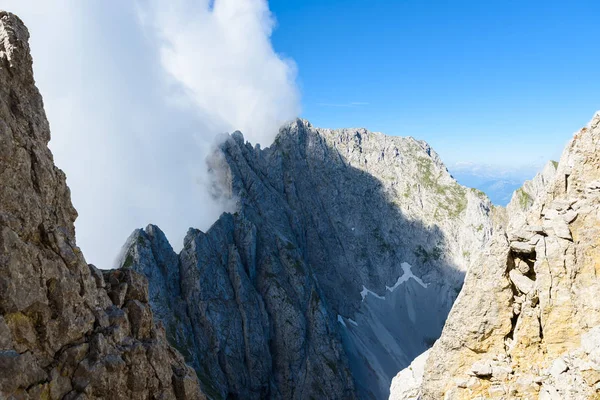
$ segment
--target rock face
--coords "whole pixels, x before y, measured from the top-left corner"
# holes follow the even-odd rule
[[[390,390],[390,395],[389,400],[418,400],[421,392],[420,388],[421,386],[425,364],[428,358],[430,349],[423,353],[414,359],[408,367],[402,370],[393,378]]]
[[[434,342],[461,287],[468,259],[479,251],[492,233],[491,204],[482,193],[458,185],[428,144],[411,138],[391,137],[361,129],[328,130],[315,128],[305,120],[297,120],[283,127],[273,145],[265,149],[247,144],[239,131],[229,137],[210,161],[224,195],[238,199],[238,212],[224,215],[205,233],[190,228],[180,255],[175,254],[160,230],[154,225],[134,232],[125,245],[119,264],[147,275],[150,285],[150,300],[157,318],[165,325],[169,341],[182,352],[201,378],[203,389],[214,398],[286,398],[387,398],[392,377]]]
[[[54,166],[52,155],[47,146],[50,135],[41,97],[34,83],[27,29],[16,16],[0,10],[0,398],[21,399],[151,399],[204,399],[193,370],[184,363],[183,357],[168,345],[163,329],[155,326],[149,304],[146,277],[131,270],[101,272],[87,263],[75,244],[74,221],[77,215],[72,205],[64,174]]]
[[[522,398],[559,399],[579,399],[598,398],[600,390],[600,360],[598,353],[600,342],[600,303],[599,299],[600,233],[600,114],[596,114],[590,124],[575,134],[558,163],[549,165],[542,174],[516,192],[506,213],[499,213],[495,221],[496,227],[490,247],[472,263],[463,288],[450,314],[442,335],[430,351],[421,388],[422,399]]]

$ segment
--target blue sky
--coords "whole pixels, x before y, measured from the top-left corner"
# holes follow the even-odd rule
[[[600,106],[600,52],[598,46],[600,39],[600,1],[491,1],[271,0],[269,5],[278,22],[272,41],[276,51],[294,59],[297,64],[302,98],[302,115],[318,126],[329,127],[359,126],[393,135],[410,135],[429,142],[449,166],[461,161],[509,168],[538,167],[550,158],[557,158],[574,131],[585,125]]]
[[[410,135],[430,142],[460,182],[486,190],[497,204],[506,203],[513,189],[549,159],[556,159],[573,132],[588,122],[600,105],[600,53],[598,49],[600,1],[486,1],[270,0],[160,0],[42,1],[0,0],[0,8],[16,12],[29,26],[36,82],[41,91],[52,132],[51,146],[57,165],[66,172],[73,202],[80,215],[76,222],[78,242],[91,263],[108,268],[130,232],[151,222],[160,226],[177,249],[190,225],[205,230],[225,211],[233,210],[230,202],[210,197],[211,180],[204,161],[219,133],[241,129],[250,142],[270,145],[281,123],[300,114],[320,127],[363,127],[393,135]],[[269,7],[278,22],[273,35]],[[281,55],[293,60],[297,68],[291,68]]]

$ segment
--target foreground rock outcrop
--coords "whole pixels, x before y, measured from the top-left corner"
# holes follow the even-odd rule
[[[505,213],[497,216],[494,236],[488,249],[471,264],[464,287],[451,312],[441,337],[429,352],[420,393],[423,399],[525,398],[530,399],[591,399],[600,397],[600,302],[599,298],[600,222],[600,114],[596,114],[588,125],[575,134],[558,163],[550,163],[543,172],[516,192]]]
[[[175,253],[157,226],[135,231],[126,243],[119,265],[143,273],[150,281],[150,301],[171,342],[197,371],[204,390],[214,398],[340,398],[387,398],[392,377],[434,342],[460,289],[469,258],[480,251],[492,233],[490,202],[482,193],[459,186],[427,143],[410,138],[391,137],[361,129],[332,130],[316,128],[306,121],[298,119],[282,128],[273,145],[265,149],[246,143],[241,133],[231,134],[210,162],[223,195],[238,200],[237,213],[223,215],[206,233],[190,228],[180,254]]]
[[[131,270],[101,272],[87,263],[75,243],[74,221],[77,215],[72,205],[64,174],[54,166],[52,155],[47,146],[50,135],[41,97],[34,83],[27,29],[16,16],[0,10],[0,398],[21,399],[203,399],[194,371],[184,363],[183,357],[168,345],[163,329],[155,325],[148,301],[147,278]]]

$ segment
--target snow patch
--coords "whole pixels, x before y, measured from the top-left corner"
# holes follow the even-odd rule
[[[399,277],[396,283],[391,287],[386,286],[386,289],[391,292],[398,288],[401,284],[407,281],[412,278],[420,285],[424,288],[427,288],[427,284],[423,282],[420,278],[414,275],[411,270],[412,266],[404,261],[401,265],[403,270],[403,274]]]
[[[398,288],[401,284],[406,282],[412,278],[420,285],[424,288],[427,288],[428,284],[424,283],[421,279],[413,274],[411,270],[412,266],[404,261],[401,265],[403,270],[403,274],[399,277],[395,284],[391,287],[386,286],[386,289],[391,292]],[[385,296],[381,296],[372,291],[368,289],[363,285],[363,289],[360,293],[362,297],[362,301],[364,301],[367,295],[371,295],[381,300],[385,300]]]
[[[385,296],[381,296],[372,291],[368,289],[363,285],[363,289],[360,293],[362,297],[362,301],[364,301],[367,295],[370,294],[375,297],[381,300],[385,300]]]
[[[337,317],[337,321],[342,324],[346,329],[347,327],[347,326],[345,322],[344,321],[342,316],[338,314]]]
[[[358,326],[358,323],[354,320],[350,318],[349,317],[348,322],[350,322],[352,325],[357,326]]]

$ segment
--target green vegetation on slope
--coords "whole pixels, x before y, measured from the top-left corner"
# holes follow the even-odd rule
[[[437,200],[435,216],[437,218],[443,217],[443,213],[452,218],[456,218],[466,209],[467,205],[466,190],[456,182],[449,184],[439,184],[439,176],[435,176],[433,161],[425,157],[417,157],[417,167],[419,171],[420,178],[420,182],[423,186],[432,190],[439,195]]]
[[[526,209],[528,207],[533,203],[533,199],[531,197],[523,188],[519,188],[516,192],[518,201],[519,204],[522,209]]]

